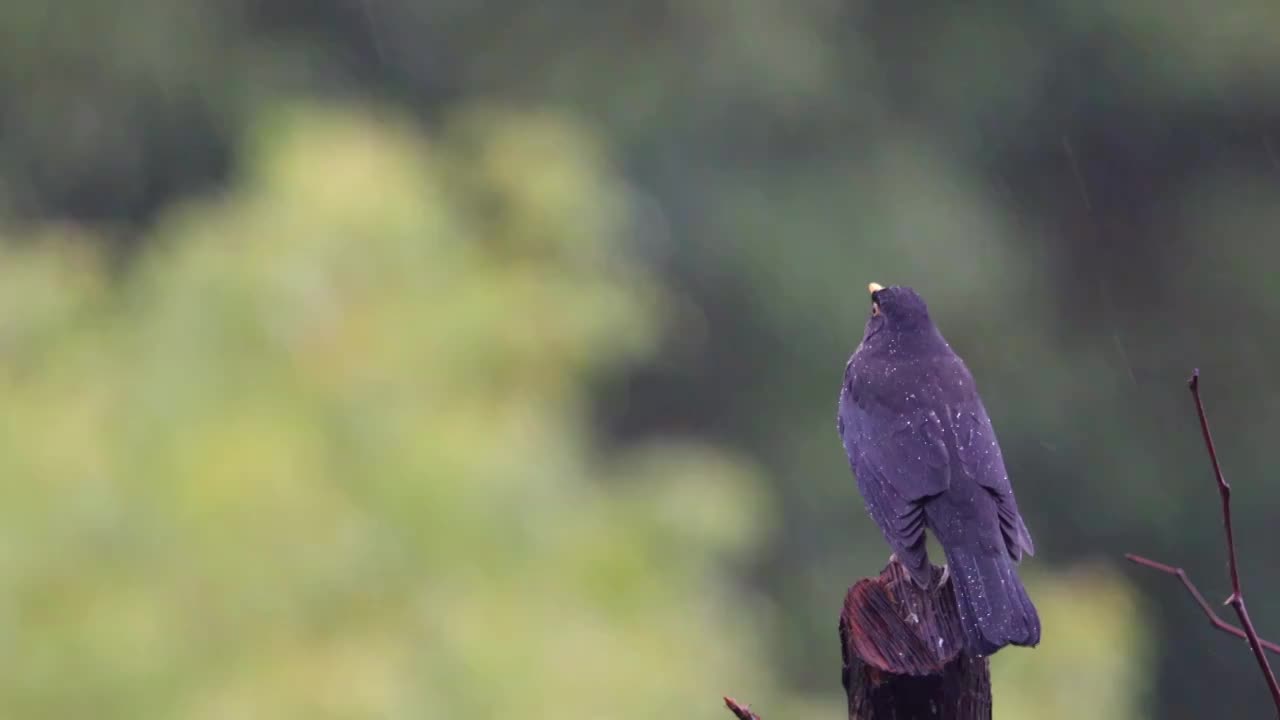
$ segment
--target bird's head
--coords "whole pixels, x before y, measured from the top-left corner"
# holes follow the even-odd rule
[[[877,283],[870,283],[868,287],[871,299],[871,309],[864,335],[864,342],[873,335],[882,331],[895,332],[928,331],[933,329],[927,306],[923,298],[913,288],[902,286],[884,287]]]

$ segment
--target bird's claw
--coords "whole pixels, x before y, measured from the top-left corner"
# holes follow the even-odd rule
[[[907,569],[899,560],[895,552],[889,556],[886,567],[893,576],[899,578],[910,574]]]

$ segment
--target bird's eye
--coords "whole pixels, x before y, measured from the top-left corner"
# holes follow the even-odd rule
[[[873,302],[872,307],[872,317],[876,317],[880,315],[880,306],[878,302]]]

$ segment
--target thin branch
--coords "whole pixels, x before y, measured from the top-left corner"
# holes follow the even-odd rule
[[[1242,629],[1236,628],[1224,622],[1213,613],[1207,603],[1183,570],[1134,555],[1126,555],[1131,561],[1178,577],[1200,605],[1215,627],[1226,632],[1243,636],[1247,640],[1267,683],[1278,714],[1280,716],[1280,684],[1270,666],[1264,648],[1276,652],[1278,647],[1260,638],[1248,614],[1240,585],[1230,503],[1231,489],[1222,472],[1199,390],[1199,370],[1195,369],[1188,382],[1195,404],[1204,442],[1211,462],[1220,495],[1232,591],[1225,603],[1232,606],[1240,621]]]
[[[731,697],[723,697],[726,707],[740,720],[761,720],[757,715],[752,712],[748,706],[739,703]]]
[[[1125,554],[1126,559],[1135,563],[1178,578],[1182,584],[1193,598],[1214,628],[1242,639],[1248,639],[1247,632],[1225,621],[1218,616],[1182,568],[1170,566],[1136,554]],[[1262,647],[1274,653],[1280,654],[1280,645],[1261,638],[1259,640]]]
[[[1230,504],[1231,487],[1222,473],[1199,390],[1199,370],[1195,369],[1187,384],[1193,396],[1203,437],[1215,476],[1221,499],[1224,525],[1229,562],[1230,579],[1234,597],[1239,595],[1240,586]],[[1232,602],[1230,597],[1227,602]]]
[[[1256,659],[1267,681],[1278,714],[1280,714],[1280,686],[1260,643],[1260,639],[1247,612],[1239,578],[1230,504],[1231,488],[1223,476],[1199,390],[1199,370],[1195,369],[1188,384],[1194,399],[1203,436],[1221,496],[1223,519],[1228,553],[1232,592],[1226,602],[1234,608]]]

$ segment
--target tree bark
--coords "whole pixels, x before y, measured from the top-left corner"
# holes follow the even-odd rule
[[[972,658],[963,652],[963,635],[952,582],[941,583],[943,570],[934,566],[929,589],[920,589],[897,563],[889,563],[878,577],[862,579],[848,590],[838,626],[843,662],[842,683],[847,694],[849,720],[991,720],[992,704],[988,658]],[[762,720],[748,706],[725,696],[725,705],[740,720]]]
[[[940,586],[941,570],[934,566],[932,587],[922,590],[894,563],[890,563],[877,578],[862,579],[848,591],[839,624],[843,663],[842,683],[847,695],[849,720],[920,720],[938,718],[953,720],[989,720],[991,716],[991,692],[988,659],[970,657],[963,653],[963,636],[951,580]]]

